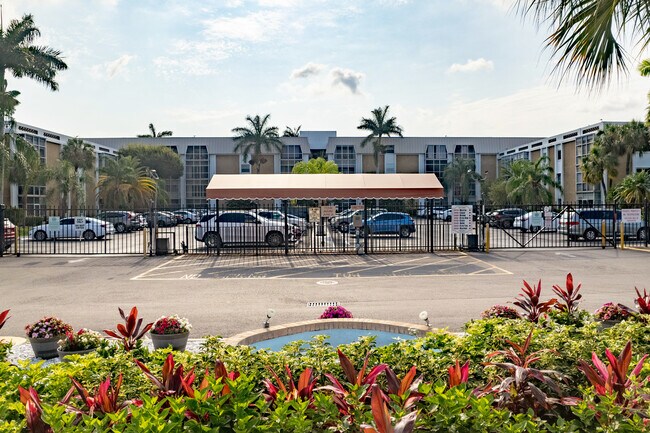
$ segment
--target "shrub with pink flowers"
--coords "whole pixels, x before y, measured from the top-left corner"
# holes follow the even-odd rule
[[[598,319],[603,320],[623,320],[631,316],[632,316],[632,310],[626,306],[620,303],[616,304],[609,302],[599,308],[594,312],[594,316]]]
[[[521,316],[516,309],[507,306],[499,305],[494,305],[480,314],[483,319],[497,318],[518,319],[522,317]]]
[[[44,317],[38,321],[32,324],[29,324],[25,327],[25,331],[28,338],[50,338],[64,335],[68,332],[72,332],[73,330],[72,326],[58,318],[52,316],[50,317]]]
[[[351,312],[345,308],[341,306],[331,306],[326,308],[319,318],[321,319],[344,318],[354,318]]]
[[[172,334],[180,334],[188,332],[191,330],[192,326],[187,318],[182,318],[177,315],[173,315],[169,316],[163,316],[156,320],[151,330],[151,333],[156,334],[163,334],[167,335]]]

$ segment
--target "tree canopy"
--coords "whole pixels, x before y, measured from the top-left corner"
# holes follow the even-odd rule
[[[155,170],[161,179],[178,179],[183,175],[184,171],[183,164],[178,154],[167,146],[138,144],[129,144],[118,151],[119,156],[130,156],[136,158],[142,166],[150,170]]]
[[[308,162],[301,161],[295,164],[292,170],[293,174],[339,174],[338,165],[333,161],[328,161],[321,157],[318,158],[310,159]]]
[[[250,157],[250,164],[256,168],[256,173],[260,173],[261,167],[267,160],[262,156],[262,152],[282,151],[283,144],[279,137],[279,131],[277,127],[268,125],[270,114],[266,114],[262,119],[259,115],[252,117],[246,116],[247,126],[233,128],[235,146],[234,151],[242,154],[243,158],[246,160]]]
[[[388,113],[389,107],[387,104],[383,109],[379,107],[371,111],[372,116],[369,118],[362,118],[362,119],[357,129],[371,132],[360,144],[362,148],[371,143],[373,147],[373,155],[376,171],[379,174],[379,155],[385,152],[385,146],[381,143],[384,136],[389,137],[393,134],[403,138],[403,128],[398,125],[395,117],[388,118]]]

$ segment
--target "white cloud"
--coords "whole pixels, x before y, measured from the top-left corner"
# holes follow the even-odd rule
[[[330,71],[330,74],[333,79],[332,83],[334,86],[341,85],[347,88],[354,94],[358,94],[360,92],[358,90],[360,82],[364,77],[364,73],[357,72],[347,69],[335,68]]]
[[[293,70],[291,74],[290,78],[294,79],[303,78],[307,78],[314,75],[318,75],[324,67],[324,65],[310,62],[304,66],[300,68]]]
[[[259,0],[258,3],[261,7],[272,8],[278,7],[285,8],[294,7],[300,2],[297,0]]]
[[[119,75],[125,74],[127,65],[137,56],[125,54],[112,61],[90,67],[90,75],[97,79],[106,79],[110,80]]]
[[[238,17],[231,18],[227,17],[204,21],[205,30],[203,32],[206,37],[213,39],[227,39],[251,42],[257,42],[268,40],[271,35],[281,32],[287,24],[285,18],[285,14],[275,11],[261,11]]]
[[[486,71],[493,70],[494,66],[493,61],[484,59],[483,57],[475,60],[470,59],[464,64],[453,63],[448,69],[447,72],[451,74],[456,73],[474,72],[481,71]]]
[[[393,7],[397,7],[405,5],[411,2],[409,1],[411,0],[380,0],[380,4],[386,6]]]

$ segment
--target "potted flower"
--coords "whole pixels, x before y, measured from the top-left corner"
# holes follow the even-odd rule
[[[481,317],[484,319],[498,318],[515,319],[519,319],[522,317],[517,310],[511,307],[502,305],[495,305],[481,313]]]
[[[319,318],[321,319],[344,318],[354,318],[351,312],[345,308],[341,306],[331,306],[326,308]]]
[[[102,336],[97,332],[86,328],[82,328],[77,332],[67,332],[64,338],[58,341],[58,345],[57,352],[59,357],[63,362],[66,356],[76,354],[83,355],[96,350],[99,346],[102,340]]]
[[[150,333],[154,348],[157,349],[167,347],[171,345],[173,350],[184,351],[187,343],[190,331],[192,327],[187,318],[181,318],[177,315],[163,316],[155,321]]]
[[[619,303],[615,304],[611,302],[606,303],[594,312],[595,318],[600,321],[604,327],[610,327],[632,316],[633,312],[627,307]]]
[[[72,327],[58,318],[54,317],[45,317],[32,324],[28,324],[25,328],[26,335],[31,344],[35,356],[44,359],[49,359],[57,356],[57,351],[58,341],[65,337],[66,333],[73,331]]]

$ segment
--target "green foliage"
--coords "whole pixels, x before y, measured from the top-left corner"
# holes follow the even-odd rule
[[[306,162],[302,161],[295,164],[292,170],[292,173],[297,174],[339,174],[338,165],[333,161],[328,161],[321,157],[317,158],[313,158]]]
[[[139,160],[141,165],[151,170],[155,170],[161,179],[177,179],[181,177],[184,171],[183,164],[179,155],[170,148],[166,146],[156,145],[134,144],[129,144],[119,150],[118,154],[123,157],[130,156]]]

